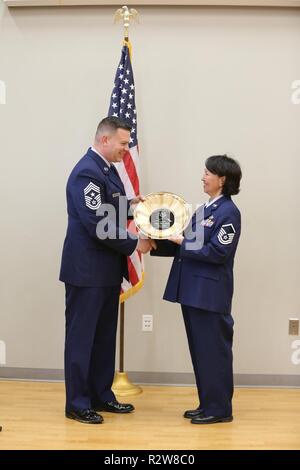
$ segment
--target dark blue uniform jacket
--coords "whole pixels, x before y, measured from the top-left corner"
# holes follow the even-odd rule
[[[231,199],[224,196],[204,210],[204,216],[198,217],[196,212],[193,216],[189,228],[185,231],[186,236],[181,246],[177,245],[170,241],[158,241],[158,250],[152,251],[150,255],[165,256],[174,256],[174,259],[163,299],[204,310],[227,314],[231,313],[231,307],[233,292],[233,270],[234,258],[241,231],[241,221],[240,212]],[[202,247],[193,246],[189,235],[191,228],[194,233],[204,229],[204,242]]]
[[[121,284],[123,276],[128,278],[127,262],[126,256],[132,254],[137,244],[137,238],[130,236],[126,230],[128,202],[125,198],[125,218],[124,223],[119,223],[119,196],[125,196],[124,186],[113,164],[109,167],[102,158],[90,148],[87,153],[77,164],[72,171],[67,184],[67,197],[68,227],[63,249],[60,276],[61,281],[75,286],[90,287],[112,286]],[[97,216],[97,211],[104,203],[112,204],[116,210],[116,218],[112,220],[109,233],[104,240],[97,237],[97,224],[104,216]]]

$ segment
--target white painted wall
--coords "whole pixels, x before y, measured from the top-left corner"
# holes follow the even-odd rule
[[[234,307],[235,327],[235,372],[254,374],[299,374],[299,364],[292,362],[292,343],[297,337],[288,337],[288,317],[300,317],[299,195],[300,145],[299,132],[300,116],[299,89],[295,81],[300,79],[300,10],[283,9],[140,7],[141,23],[132,27],[133,61],[136,85],[142,167],[141,183],[144,194],[161,189],[177,192],[193,203],[204,201],[200,179],[205,158],[211,154],[227,152],[241,161],[244,175],[241,194],[235,198],[243,217],[243,232],[236,258]],[[114,7],[8,9],[0,2],[0,89],[6,89],[6,104],[0,99],[0,205],[1,209],[0,280],[0,340],[6,343],[6,367],[63,368],[64,318],[64,288],[58,281],[61,250],[66,227],[65,183],[70,171],[91,143],[97,123],[107,112],[114,75],[121,51],[122,29],[112,21]],[[171,261],[146,258],[147,275],[144,289],[126,303],[126,369],[131,371],[188,372],[192,370],[179,307],[161,300]],[[143,313],[154,313],[154,332],[145,334],[141,331]]]

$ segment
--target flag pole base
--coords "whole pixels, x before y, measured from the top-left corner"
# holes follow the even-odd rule
[[[116,372],[114,378],[113,384],[112,385],[112,389],[115,394],[119,396],[130,396],[139,395],[143,391],[141,387],[130,382],[126,372]]]

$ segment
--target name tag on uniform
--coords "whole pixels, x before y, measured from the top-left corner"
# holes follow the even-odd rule
[[[113,198],[121,196],[120,195],[119,191],[118,193],[113,193],[112,196]]]
[[[213,216],[209,217],[208,219],[204,219],[201,223],[201,225],[205,227],[210,227],[208,228],[212,227],[215,221],[213,220]]]

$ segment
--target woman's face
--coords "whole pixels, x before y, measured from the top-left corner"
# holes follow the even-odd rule
[[[205,167],[204,173],[202,179],[204,192],[208,194],[209,196],[214,197],[218,196],[218,195],[222,194],[222,189],[225,181],[225,177],[223,176],[221,177],[217,175],[212,173],[206,168]]]

